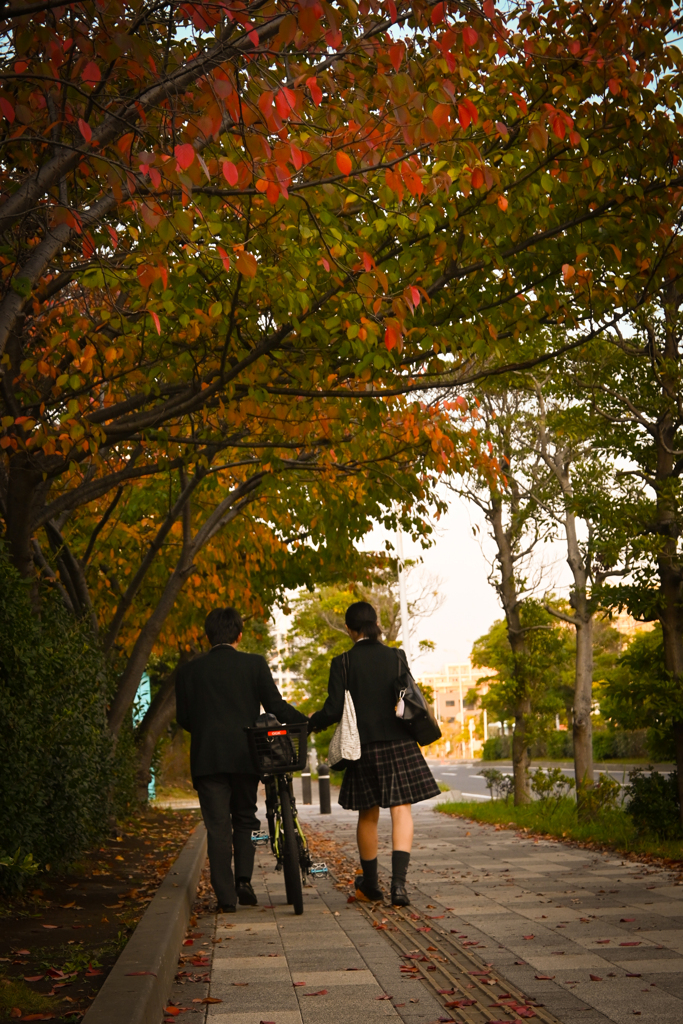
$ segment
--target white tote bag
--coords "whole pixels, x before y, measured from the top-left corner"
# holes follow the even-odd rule
[[[344,706],[341,719],[331,740],[328,758],[331,768],[335,770],[341,770],[350,762],[359,760],[361,755],[361,746],[354,703],[348,688],[348,677],[347,654],[342,655],[342,662],[344,673],[345,691]]]

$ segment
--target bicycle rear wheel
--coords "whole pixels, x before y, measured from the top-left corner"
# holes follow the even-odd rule
[[[299,862],[299,850],[292,809],[291,798],[287,782],[283,778],[280,782],[280,800],[283,834],[283,860],[285,887],[288,904],[292,905],[295,915],[300,915],[304,912],[301,870]]]

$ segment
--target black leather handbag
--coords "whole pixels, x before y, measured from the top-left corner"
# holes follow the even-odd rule
[[[397,652],[399,671],[396,687],[397,706],[396,711],[397,717],[401,719],[411,737],[421,746],[429,745],[441,738],[442,733],[433,713],[422,692],[416,683],[407,665]]]

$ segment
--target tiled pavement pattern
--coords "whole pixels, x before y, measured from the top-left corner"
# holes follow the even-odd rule
[[[408,886],[417,909],[448,916],[438,924],[459,929],[496,974],[545,1006],[564,1024],[601,1024],[639,1020],[652,1024],[683,1024],[683,888],[668,871],[548,841],[539,841],[433,813],[434,800],[416,807],[416,834]],[[414,1024],[429,1024],[450,1016],[430,993],[426,984],[412,982],[398,974],[401,961],[385,936],[327,880],[306,891],[304,916],[296,918],[284,902],[284,887],[270,854],[260,851],[254,880],[261,907],[239,909],[237,915],[217,918],[204,920],[196,926],[214,952],[210,995],[223,1001],[206,1007],[210,1024],[360,1024],[390,1017]],[[314,808],[301,808],[302,817],[334,839],[354,857],[355,815],[335,807],[333,815],[321,817]],[[172,998],[184,1007],[207,993],[204,984],[177,985]],[[388,813],[382,812],[380,865],[388,877],[390,854]]]

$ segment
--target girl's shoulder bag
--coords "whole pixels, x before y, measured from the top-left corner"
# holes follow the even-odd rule
[[[424,746],[432,743],[440,739],[442,734],[432,710],[414,679],[407,664],[397,650],[398,668],[398,675],[396,683],[396,716],[402,720],[409,734],[419,745]]]
[[[351,762],[359,760],[361,755],[361,745],[354,703],[348,688],[348,651],[342,655],[342,667],[344,679],[344,705],[341,719],[330,742],[328,760],[332,769],[339,771],[347,767]]]

